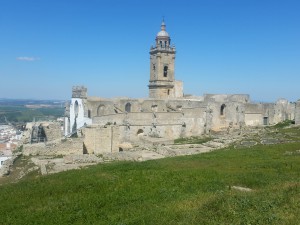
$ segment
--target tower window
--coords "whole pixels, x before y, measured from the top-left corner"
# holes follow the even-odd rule
[[[164,77],[167,77],[168,73],[168,66],[164,66],[164,70],[163,73]]]
[[[165,49],[167,46],[167,41],[165,41]]]
[[[162,49],[162,41],[160,41],[160,46]]]
[[[168,88],[167,94],[170,95],[170,90]]]

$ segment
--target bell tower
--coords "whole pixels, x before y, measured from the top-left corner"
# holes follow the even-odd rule
[[[166,26],[163,20],[161,26],[161,31],[157,32],[156,41],[155,47],[152,46],[150,50],[150,79],[148,87],[149,87],[149,98],[171,98],[175,97],[175,92],[174,88],[175,82],[174,72],[175,60],[175,55],[176,53],[175,46],[171,46],[171,40],[169,35],[166,30]]]

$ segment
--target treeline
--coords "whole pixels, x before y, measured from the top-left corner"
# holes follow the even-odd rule
[[[51,119],[55,119],[64,115],[64,108],[60,107],[44,108],[31,109],[27,108],[24,106],[0,106],[0,123],[4,123],[8,121],[11,122],[30,122],[34,120],[38,121],[39,120]]]

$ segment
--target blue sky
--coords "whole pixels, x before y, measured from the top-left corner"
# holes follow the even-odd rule
[[[149,49],[153,44],[164,15],[167,29],[177,50],[175,69],[176,79],[184,81],[184,93],[188,94],[201,95],[205,93],[250,94],[252,100],[263,101],[274,101],[282,97],[295,102],[300,96],[300,0],[294,0],[158,0],[11,0],[0,0],[0,98],[68,99],[71,97],[71,89],[73,85],[86,85],[90,96],[112,97],[117,96],[148,97],[149,65]]]

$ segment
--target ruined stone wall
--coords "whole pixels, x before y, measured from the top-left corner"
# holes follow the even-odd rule
[[[212,101],[224,103],[229,102],[235,102],[246,103],[250,102],[250,96],[246,94],[234,94],[230,95],[226,94],[205,94],[204,97],[204,101],[207,102],[212,102]]]
[[[291,103],[289,102],[285,99],[280,99],[274,103],[265,103],[263,104],[264,110],[264,117],[268,117],[269,123],[271,125],[272,125],[276,124],[285,120],[294,120],[295,118],[295,110],[296,106],[295,103]]]
[[[117,114],[122,114],[128,112],[134,113],[135,112],[162,112],[179,111],[185,108],[196,108],[203,107],[207,104],[199,100],[189,99],[166,99],[162,100],[156,99],[113,99],[109,100],[105,99],[107,100],[103,100],[88,102],[87,105],[91,108],[89,108],[92,118],[102,116],[109,116]],[[126,106],[129,105],[129,106],[126,112]]]
[[[223,103],[214,101],[208,103],[195,99],[172,99],[167,100],[147,99],[114,99],[110,101],[106,100],[104,102],[98,103],[106,107],[116,106],[116,108],[125,110],[125,105],[129,103],[131,104],[130,113],[118,111],[119,112],[112,112],[112,110],[103,109],[107,115],[98,116],[93,118],[93,124],[103,125],[112,125],[129,126],[130,128],[125,128],[120,131],[120,140],[125,141],[134,140],[138,131],[143,130],[145,136],[157,136],[167,138],[175,138],[181,136],[190,136],[199,135],[210,132],[210,130],[215,130],[226,129],[227,127],[238,128],[245,123],[244,104],[240,102],[225,102],[226,107],[224,115],[220,115],[220,109]],[[235,98],[239,97],[244,99],[248,96],[241,95],[243,96],[232,96]],[[227,95],[223,100],[229,99]]]
[[[141,103],[141,108],[143,112],[163,112],[167,111],[167,107],[166,102],[165,100],[146,100]]]
[[[263,125],[263,113],[264,115],[263,105],[261,104],[256,104],[252,103],[250,104],[246,104],[245,107],[245,124],[248,126],[259,126]]]
[[[93,124],[102,125],[102,126],[106,125],[110,125],[114,124],[118,125],[123,124],[124,121],[126,117],[126,114],[124,113],[120,113],[122,114],[114,114],[101,116],[97,116],[93,118]]]
[[[124,124],[127,125],[142,125],[140,126],[147,125],[152,125],[150,124],[155,123],[155,113],[149,112],[144,113],[144,112],[142,113],[128,113],[125,118],[124,120]]]
[[[274,117],[275,119],[275,104],[273,103],[265,103],[263,104],[262,105],[263,109],[263,113],[262,115],[264,122],[263,120],[263,125],[271,125],[276,124]]]
[[[173,139],[185,136],[185,127],[184,127],[180,124],[161,125],[157,124],[159,125],[146,125],[142,126],[140,125],[124,126],[120,126],[120,142],[123,143],[123,142],[138,143],[142,141],[144,137],[156,138]]]
[[[62,155],[79,154],[83,154],[83,140],[80,138],[67,138],[69,139],[64,139],[57,141],[50,142],[44,143],[28,144],[24,144],[23,147],[23,154],[27,156],[32,155],[42,155],[57,156]]]
[[[296,105],[295,101],[294,103],[289,103],[288,106],[287,111],[289,121],[290,120],[295,120]]]
[[[84,141],[83,141],[85,153],[98,155],[104,153],[109,153],[118,152],[119,150],[120,139],[119,136],[119,126],[107,126],[93,125],[89,125],[91,126],[87,126],[84,130]]]
[[[287,100],[283,99],[279,99],[281,100],[276,101],[274,108],[275,112],[274,117],[274,124],[278,123],[287,119],[288,119],[287,110],[287,105],[289,104]]]
[[[229,127],[232,128],[239,128],[245,123],[244,104],[239,102],[209,102],[207,111],[210,112],[210,117],[211,129],[215,131],[218,131],[226,129]]]
[[[183,97],[183,82],[178,80],[175,80],[174,85],[174,96],[175,98],[179,98]]]
[[[122,143],[139,143],[144,141],[146,137],[153,138],[173,139],[181,137],[201,135],[205,133],[206,115],[205,107],[200,108],[186,108],[181,111],[163,112],[138,112],[118,114],[94,118],[94,123],[98,122],[101,124],[89,126],[84,129],[84,147],[89,154],[99,154],[118,151],[118,147]],[[117,125],[109,125],[103,126],[103,121],[115,121]]]
[[[64,135],[66,136],[71,132],[70,129],[70,118],[68,117],[64,117]]]
[[[62,137],[62,133],[61,124],[57,122],[47,123],[47,122],[45,123],[41,123],[42,127],[43,126],[47,139],[47,141],[51,141],[60,140]]]
[[[296,103],[295,114],[295,123],[296,125],[300,125],[300,101],[299,99]]]
[[[174,111],[172,105],[168,108],[165,104],[161,104],[165,101],[158,101],[157,105],[164,109],[162,112],[155,112],[155,110],[151,112],[135,112],[118,114],[102,116],[93,118],[93,124],[104,126],[105,125],[118,125],[120,130],[119,135],[119,139],[120,143],[125,142],[139,142],[139,137],[142,136],[171,139],[189,136],[196,136],[205,133],[206,123],[206,107],[198,108],[182,108],[176,111]],[[152,106],[153,102],[149,102],[144,106],[148,107]],[[108,143],[101,142],[108,147]],[[192,104],[188,101],[184,101],[190,105]],[[177,106],[178,102],[173,105]],[[90,127],[88,130],[94,127]],[[99,136],[100,134],[95,135]]]
[[[285,100],[279,100],[276,104],[266,103],[249,103],[250,99],[249,95],[242,94],[232,95],[206,94],[203,98],[198,98],[193,96],[175,99],[141,99],[119,98],[112,99],[90,98],[87,99],[86,105],[92,118],[92,123],[103,126],[112,125],[116,125],[120,126],[119,141],[138,141],[138,133],[142,132],[144,136],[168,138],[175,138],[185,136],[191,136],[204,134],[208,134],[211,130],[215,131],[232,129],[238,129],[244,126],[252,126],[271,125],[293,117],[293,106]]]
[[[87,98],[87,88],[83,86],[73,86],[72,89],[72,98]]]
[[[246,113],[245,116],[245,122],[246,126],[261,126],[263,123],[262,118],[262,114],[260,113]]]
[[[49,142],[56,141],[61,139],[63,135],[63,131],[60,123],[58,122],[54,122],[43,121],[39,122],[31,122],[26,124],[26,126],[25,130],[22,135],[22,143],[24,144],[31,143],[32,135],[32,131],[34,127],[37,127],[42,126],[44,132],[46,137],[46,139],[43,139],[43,143],[44,141]]]

